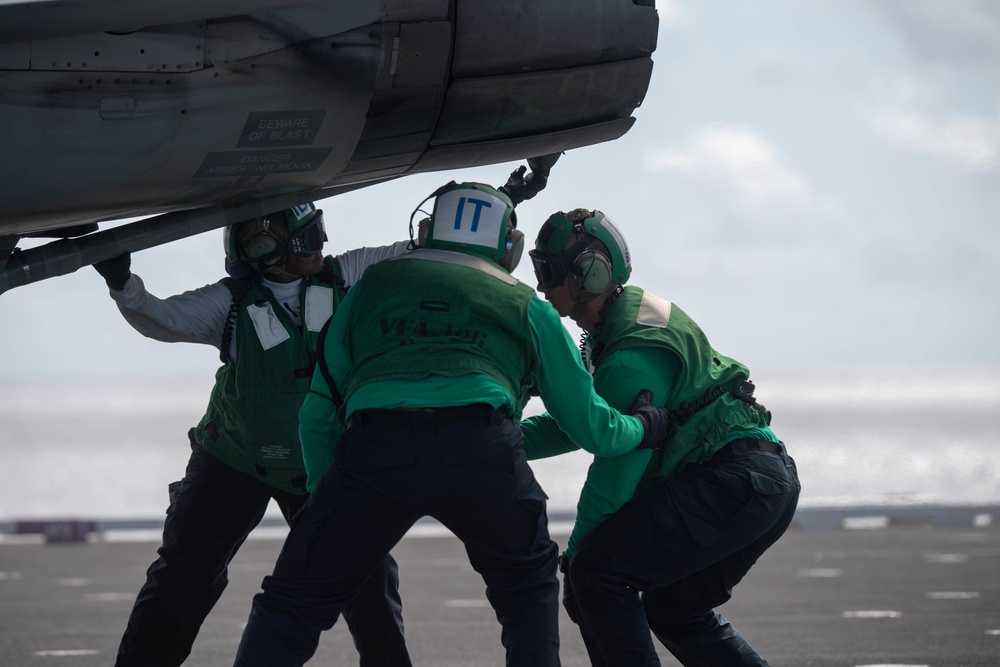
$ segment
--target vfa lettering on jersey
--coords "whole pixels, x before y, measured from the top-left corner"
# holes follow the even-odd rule
[[[503,201],[487,193],[473,190],[453,190],[438,197],[436,204],[434,230],[434,238],[438,240],[493,248],[497,247],[503,225],[506,205]]]

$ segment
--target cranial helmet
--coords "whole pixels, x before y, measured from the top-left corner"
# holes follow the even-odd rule
[[[227,264],[235,264],[242,261],[258,272],[263,272],[282,263],[286,256],[292,254],[308,255],[321,251],[327,239],[323,222],[323,212],[309,202],[294,207],[232,225],[225,228],[224,239]]]
[[[529,252],[539,287],[545,289],[559,286],[569,275],[571,288],[584,300],[595,297],[611,288],[626,283],[631,273],[630,251],[623,235],[614,223],[603,213],[596,210],[576,209],[568,213],[558,212],[550,216],[541,228],[535,242],[535,249]]]
[[[488,185],[477,183],[459,183],[450,182],[431,195],[435,200],[423,243],[424,247],[470,252],[489,258],[508,271],[512,271],[519,261],[523,248],[523,234],[517,230],[513,204],[507,195]]]

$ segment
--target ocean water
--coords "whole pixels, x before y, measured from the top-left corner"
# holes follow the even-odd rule
[[[797,462],[803,487],[801,507],[920,504],[969,505],[1000,503],[1000,373],[986,369],[895,369],[873,371],[814,371],[755,375],[758,399],[773,412],[773,427]],[[125,519],[158,519],[167,505],[167,485],[182,476],[189,452],[186,431],[200,419],[211,387],[212,372],[203,377],[158,379],[4,383],[0,388],[0,521],[40,518]],[[572,511],[591,458],[583,452],[532,463],[554,511]],[[526,412],[531,415],[544,407],[534,401]]]

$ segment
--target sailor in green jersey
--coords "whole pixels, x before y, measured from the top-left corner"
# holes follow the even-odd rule
[[[676,305],[626,283],[631,270],[629,249],[619,229],[601,211],[577,210],[552,214],[541,228],[531,255],[539,288],[562,316],[568,316],[588,334],[582,348],[597,391],[613,408],[627,405],[639,387],[653,391],[653,403],[670,409],[670,432],[658,450],[639,450],[615,457],[595,456],[581,493],[575,525],[559,565],[564,574],[564,607],[579,626],[593,665],[659,666],[650,630],[683,665],[734,666],[767,664],[714,608],[728,600],[734,588],[761,554],[781,536],[792,520],[800,489],[794,463],[769,427],[771,414],[755,401],[746,366],[715,351],[698,325]],[[522,421],[529,460],[592,447],[561,428],[550,413]]]
[[[311,496],[292,528],[274,570],[255,599],[236,660],[236,665],[301,665],[312,656],[322,630],[330,628],[367,575],[417,520],[429,514],[463,540],[471,563],[487,583],[487,596],[502,626],[507,665],[559,665],[557,547],[548,536],[544,494],[527,465],[517,422],[530,395],[539,393],[551,413],[576,441],[612,454],[661,441],[666,432],[665,412],[637,398],[632,418],[612,409],[593,392],[593,384],[556,312],[530,288],[509,275],[523,246],[508,195],[482,184],[449,184],[430,195],[436,199],[423,247],[370,268],[345,299],[325,331],[312,388],[300,411],[300,430]]]
[[[166,342],[195,342],[219,347],[222,361],[204,418],[189,434],[191,453],[184,479],[172,484],[159,557],[149,568],[120,645],[116,665],[151,667],[181,665],[188,656],[202,623],[227,586],[227,566],[251,531],[259,524],[272,497],[288,521],[306,501],[305,476],[298,436],[298,410],[309,387],[319,333],[348,290],[371,263],[407,251],[408,241],[380,248],[361,248],[335,257],[322,255],[325,236],[322,212],[307,204],[226,228],[227,279],[162,300],[147,292],[141,279],[130,271],[131,258],[127,254],[95,265],[110,287],[110,293],[127,321],[143,335]],[[396,562],[388,555],[344,613],[364,665],[410,665],[404,637]]]

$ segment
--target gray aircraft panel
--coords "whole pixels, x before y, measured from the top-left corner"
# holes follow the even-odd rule
[[[546,155],[615,139],[629,130],[650,82],[658,19],[652,0],[581,0],[572,4],[557,0],[502,4],[484,0],[268,0],[183,2],[0,1],[0,127],[4,128],[0,177],[0,292],[35,280],[69,273],[90,262],[174,240],[208,225],[222,226],[252,215],[417,173],[473,167]],[[142,229],[126,227],[115,235],[89,238],[103,221],[158,215]],[[16,250],[20,237],[82,238],[83,244]]]

